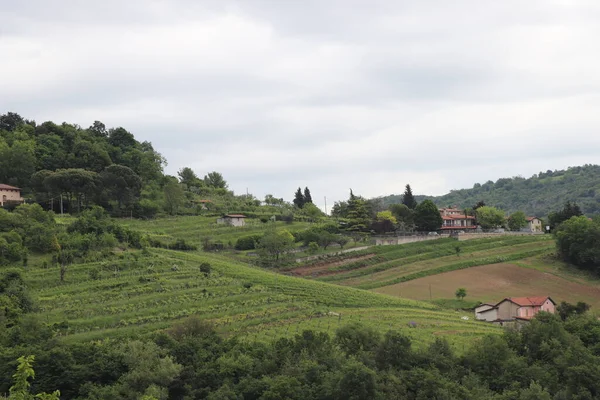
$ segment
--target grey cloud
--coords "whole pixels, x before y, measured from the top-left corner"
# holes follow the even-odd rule
[[[323,1],[216,0],[210,1],[175,0],[82,2],[77,0],[29,1],[0,0],[0,53],[6,57],[0,65],[0,112],[15,111],[30,119],[66,121],[86,126],[99,119],[109,126],[124,126],[142,140],[149,140],[169,159],[168,174],[188,165],[201,174],[217,169],[224,173],[233,188],[243,192],[247,187],[260,198],[267,192],[290,199],[296,186],[309,186],[316,195],[333,200],[346,199],[349,187],[366,196],[397,192],[409,181],[418,192],[436,194],[503,176],[524,175],[577,163],[598,163],[600,87],[600,55],[595,38],[599,35],[600,6],[594,2],[534,1],[483,2],[474,0],[446,1],[337,0]]]

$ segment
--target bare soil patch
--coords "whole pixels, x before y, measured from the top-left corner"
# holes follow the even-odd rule
[[[347,264],[354,262],[372,258],[376,254],[370,254],[366,255],[346,258],[342,260],[328,262],[326,261],[319,263],[307,266],[303,266],[286,271],[292,275],[305,277],[308,276],[321,276],[332,275],[342,273],[348,271],[328,271],[328,269]]]
[[[485,302],[496,302],[505,297],[538,296],[549,295],[557,302],[566,301],[573,303],[584,301],[595,308],[600,308],[600,286],[594,283],[569,280],[549,273],[507,263],[482,266],[449,272],[375,289],[373,291],[401,297],[418,300],[429,300],[431,295],[431,299],[444,299],[453,298],[457,288],[462,287],[467,288],[467,299],[478,300]]]

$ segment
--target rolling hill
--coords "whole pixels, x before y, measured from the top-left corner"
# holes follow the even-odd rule
[[[544,217],[553,211],[559,210],[566,201],[575,201],[580,205],[583,212],[588,216],[600,213],[600,165],[585,165],[561,170],[541,172],[528,178],[516,177],[499,179],[495,182],[489,181],[482,184],[477,183],[470,189],[453,190],[449,193],[442,196],[415,196],[417,200],[430,199],[440,207],[455,205],[460,208],[471,207],[479,201],[483,201],[488,205],[494,206],[510,213],[517,211],[523,211],[528,215]],[[402,195],[392,195],[379,198],[384,206],[402,202]]]

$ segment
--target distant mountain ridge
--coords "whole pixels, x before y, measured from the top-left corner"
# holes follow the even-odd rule
[[[551,212],[560,209],[566,201],[578,202],[584,214],[589,216],[600,213],[600,165],[587,164],[583,166],[570,167],[565,170],[560,170],[541,172],[528,178],[524,178],[519,176],[511,178],[501,178],[494,182],[490,180],[483,184],[475,183],[473,188],[454,190],[447,194],[440,196],[428,196],[420,195],[415,197],[419,202],[425,199],[431,199],[440,207],[455,205],[460,208],[471,207],[479,201],[483,201],[488,205],[497,207],[509,213],[520,210],[531,216],[545,217]],[[402,199],[402,194],[385,196],[378,198],[386,207],[391,204],[400,203]]]

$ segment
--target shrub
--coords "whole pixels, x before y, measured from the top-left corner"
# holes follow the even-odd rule
[[[260,240],[262,236],[263,235],[254,234],[256,235],[251,235],[240,237],[237,241],[235,245],[235,249],[240,251],[247,250],[252,250],[256,249],[256,245]]]
[[[314,254],[319,251],[319,247],[318,243],[314,242],[310,242],[308,246],[308,251],[310,254]]]
[[[204,275],[209,275],[211,272],[212,268],[209,262],[204,262],[200,264],[199,268],[200,272],[206,274]]]

